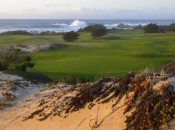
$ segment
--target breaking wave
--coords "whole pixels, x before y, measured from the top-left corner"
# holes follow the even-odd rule
[[[74,20],[71,24],[71,26],[80,28],[84,28],[88,26],[88,24],[86,22],[77,20]]]
[[[104,26],[108,29],[116,28],[121,29],[131,29],[135,27],[140,25],[143,26],[148,25],[145,23],[139,23],[135,24],[127,23],[119,23],[117,24],[104,24]]]
[[[61,23],[63,24],[58,23],[52,24],[52,26],[56,26],[62,28],[63,30],[63,32],[72,31],[78,31],[80,29],[87,27],[88,25],[85,21],[75,20],[70,24],[71,25],[65,24]]]

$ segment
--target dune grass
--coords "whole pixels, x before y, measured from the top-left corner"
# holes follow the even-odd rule
[[[117,33],[110,33],[103,38],[95,39],[91,38],[90,33],[81,33],[79,41],[67,43],[63,41],[61,36],[52,35],[50,36],[0,36],[0,45],[2,46],[18,44],[20,45],[31,44],[53,43],[66,44],[66,47],[58,50],[54,50],[45,52],[41,52],[33,53],[33,57],[36,62],[36,67],[30,71],[38,72],[46,75],[50,77],[54,80],[69,76],[80,77],[84,77],[89,79],[93,79],[96,77],[105,76],[109,75],[120,76],[125,74],[129,71],[138,71],[146,68],[147,67],[153,69],[171,61],[175,59],[175,33],[168,33],[150,34],[146,36],[142,31],[129,31]]]

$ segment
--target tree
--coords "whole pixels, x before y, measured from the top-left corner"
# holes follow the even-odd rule
[[[167,32],[168,28],[168,26],[166,25],[159,25],[159,27],[158,32],[163,33]]]
[[[93,25],[90,25],[84,28],[79,29],[79,32],[92,32],[93,28]]]
[[[157,33],[159,30],[159,28],[157,24],[149,23],[151,24],[146,25],[144,28],[144,33]]]
[[[172,31],[175,32],[175,23],[171,24],[170,24],[168,28],[168,31]]]
[[[108,30],[107,29],[107,28],[102,25],[96,24],[97,25],[93,25],[90,30],[91,30],[91,34],[93,38],[96,38],[101,37],[105,35],[107,35]]]
[[[98,24],[94,24],[96,25],[90,25],[84,28],[79,30],[79,32],[90,32],[92,37],[94,38],[101,37],[105,35],[107,35],[108,31],[107,28],[102,25]]]
[[[79,39],[79,35],[78,32],[70,31],[72,32],[68,32],[63,35],[63,39],[67,42],[72,42],[78,39]]]

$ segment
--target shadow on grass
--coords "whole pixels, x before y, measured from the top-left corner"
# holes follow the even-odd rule
[[[109,40],[125,40],[123,38],[116,36],[107,36],[102,39]]]
[[[166,58],[164,57],[169,58],[167,57],[171,58],[174,58],[175,56],[175,54],[150,54],[144,53],[146,54],[138,54],[134,55],[135,57],[144,58],[164,58],[162,57]]]
[[[66,73],[58,72],[41,72],[42,74],[47,76],[51,78],[53,81],[57,81],[61,80],[65,78],[71,77],[72,78],[77,78],[75,79],[80,78],[86,79],[86,81],[89,81],[94,82],[98,80],[99,79],[107,77],[114,77],[112,76],[119,77],[123,76],[127,73],[123,72],[109,73],[84,73],[83,72],[81,73],[76,72],[74,73],[69,72],[71,73],[68,73],[64,72]]]

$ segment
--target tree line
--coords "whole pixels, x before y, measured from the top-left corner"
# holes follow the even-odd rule
[[[83,29],[81,29],[77,32],[72,31],[71,32],[67,32],[63,34],[63,39],[67,42],[72,42],[78,39],[79,38],[79,34],[78,32],[90,32],[92,37],[95,38],[101,37],[105,35],[107,35],[108,31],[107,28],[102,25],[97,24],[95,25],[88,26]]]
[[[145,33],[160,33],[171,32],[175,32],[175,23],[168,25],[170,26],[166,25],[159,25],[152,23],[149,24],[144,27],[143,26],[144,32]]]
[[[105,27],[103,25],[95,24],[97,25],[92,25],[85,27],[87,28],[81,29],[77,32],[71,31],[72,32],[67,32],[63,34],[63,39],[67,42],[72,42],[78,39],[79,39],[79,32],[90,32],[92,37],[92,38],[96,38],[101,37],[105,35],[112,30],[114,31],[118,31],[122,29],[118,29],[114,28],[109,30]],[[164,26],[166,25],[159,25],[152,23],[149,24],[145,26],[142,26],[140,25],[132,29],[141,29],[143,30],[145,34],[150,33],[164,33],[169,31],[170,32],[175,32],[175,23],[168,25]]]

